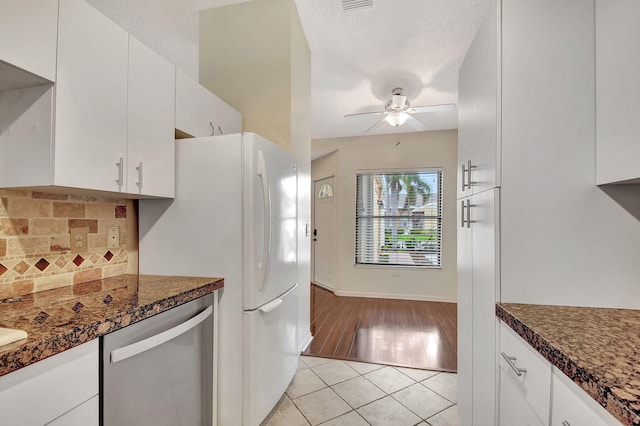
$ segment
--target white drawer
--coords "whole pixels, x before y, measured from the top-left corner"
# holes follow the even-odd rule
[[[582,425],[597,426],[616,426],[622,424],[616,419],[562,372],[555,368],[553,368],[553,394],[551,424],[554,426],[578,426]]]
[[[544,426],[544,424],[534,412],[524,399],[516,383],[508,377],[504,371],[499,370],[500,380],[499,426]]]
[[[99,396],[97,395],[74,408],[55,420],[47,424],[46,426],[99,426]]]
[[[89,342],[0,377],[0,415],[2,424],[27,426],[32,425],[40,426],[55,419],[98,394],[99,390],[99,377],[98,338]]]
[[[550,412],[551,372],[551,364],[546,360],[510,328],[501,322],[500,327],[500,367],[504,372],[506,377],[515,384],[515,388],[538,416],[544,425],[548,425]],[[505,357],[510,357],[511,366]],[[527,371],[516,371],[520,369]]]

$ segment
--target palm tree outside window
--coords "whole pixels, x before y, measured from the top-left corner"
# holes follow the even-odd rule
[[[359,173],[356,177],[356,264],[440,268],[441,264],[442,219],[441,208],[442,170],[410,170],[387,172]]]

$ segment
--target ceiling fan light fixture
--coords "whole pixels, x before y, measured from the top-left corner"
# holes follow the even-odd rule
[[[406,122],[410,115],[404,112],[392,112],[385,117],[385,122],[386,120],[389,125],[396,127],[398,127],[402,125]]]

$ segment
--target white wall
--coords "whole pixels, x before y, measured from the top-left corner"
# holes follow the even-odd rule
[[[333,175],[336,177],[337,243],[336,294],[341,295],[411,299],[455,302],[457,293],[456,260],[456,182],[457,160],[457,130],[433,132],[407,133],[402,134],[314,140],[312,144],[313,151],[337,151],[312,162],[311,172],[313,181]],[[355,177],[358,171],[369,170],[426,168],[440,166],[443,170],[443,252],[441,269],[420,269],[367,266],[355,266]]]

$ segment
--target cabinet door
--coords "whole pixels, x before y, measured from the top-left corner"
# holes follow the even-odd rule
[[[499,82],[499,44],[496,6],[493,1],[475,38],[470,47],[460,70],[459,79],[459,120],[458,127],[459,148],[458,157],[459,161],[458,172],[458,198],[483,191],[500,185],[498,157],[500,144],[499,131]],[[463,180],[465,184],[464,192],[462,186]],[[467,172],[470,163],[471,171]],[[463,176],[462,170],[464,166],[465,172]]]
[[[497,321],[495,315],[495,305],[498,293],[497,274],[498,188],[465,198],[459,201],[458,210],[459,225],[458,234],[458,340],[459,413],[462,425],[495,425],[495,419],[497,368],[496,352],[497,346]]]
[[[52,422],[47,424],[47,426],[99,426],[99,396],[96,395],[63,415]]]
[[[612,426],[622,424],[617,420],[591,397],[574,383],[565,375],[560,371],[554,368],[553,373],[553,380],[551,426],[578,426],[582,425],[599,426]]]
[[[125,158],[127,133],[127,83],[128,33],[82,0],[60,0],[58,42],[58,67],[56,91],[55,162],[55,185],[110,191],[119,191],[124,188],[124,182],[119,180],[119,160]]]
[[[43,1],[39,0],[3,0],[1,4],[0,23],[0,60],[27,71],[50,81],[55,81],[56,67],[56,35],[58,23],[58,2],[54,0]],[[7,81],[2,81],[3,86]]]
[[[498,256],[497,244],[498,224],[498,190],[494,189],[472,196],[467,211],[467,220],[471,221],[473,245],[472,255],[473,259],[472,279],[473,283],[473,322],[472,326],[473,340],[473,417],[475,425],[495,425],[495,419],[497,363],[496,357],[497,341],[497,320],[495,314],[495,304],[498,300],[497,266]]]
[[[46,424],[98,394],[99,386],[99,369],[98,338],[89,342],[0,377],[0,402],[1,424],[6,425],[18,425],[25,426]]]
[[[176,95],[175,126],[185,137],[200,137],[220,134],[220,130],[225,134],[242,132],[241,114],[223,101],[182,71],[178,69],[176,73]]]
[[[457,268],[458,296],[457,310],[458,320],[457,324],[458,330],[458,361],[457,365],[458,381],[458,411],[461,425],[472,426],[473,404],[473,333],[473,284],[472,280],[473,264],[472,254],[473,250],[472,230],[459,221],[457,231]],[[468,197],[458,202],[458,218],[463,219],[464,214],[466,218],[466,201],[471,199]]]
[[[640,144],[637,139],[640,132],[640,122],[637,118],[640,114],[640,84],[637,77],[637,71],[640,67],[640,3],[636,0],[596,0],[596,133],[597,161],[596,184],[602,184],[633,180],[640,184]]]
[[[174,127],[175,109],[175,67],[135,38],[130,37],[129,48],[128,111],[127,193],[167,197],[174,197],[175,165]]]
[[[525,401],[515,384],[508,378],[504,371],[500,370],[500,385],[499,426],[544,426],[544,425]]]

